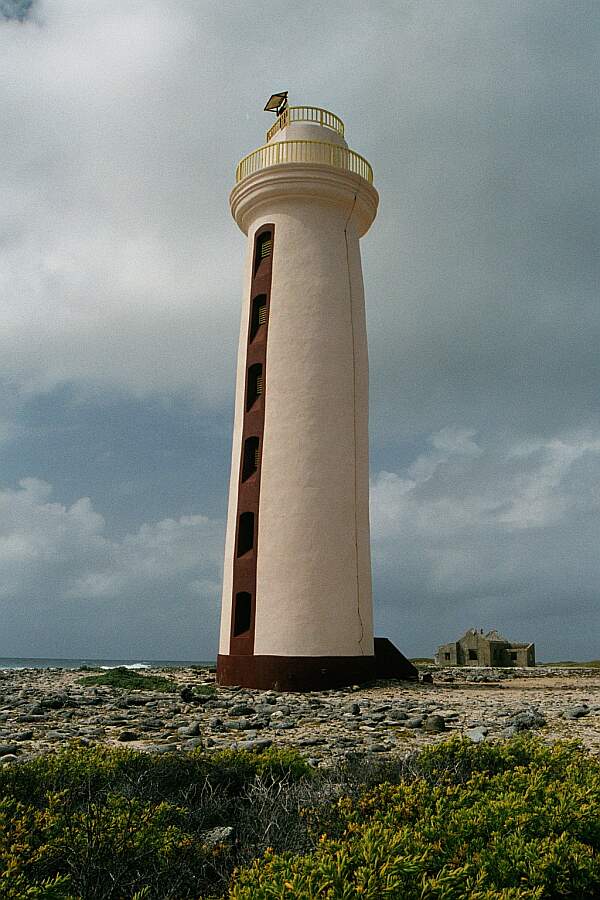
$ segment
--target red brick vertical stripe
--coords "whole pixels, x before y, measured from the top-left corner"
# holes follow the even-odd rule
[[[270,310],[270,300],[275,229],[273,224],[265,224],[256,231],[254,238],[251,287],[248,321],[243,423],[240,468],[238,478],[238,495],[236,533],[233,570],[232,622],[230,636],[230,655],[252,655],[254,651],[254,642],[256,607],[256,577],[258,550],[259,503],[265,408],[267,386],[266,379],[266,364],[267,340]],[[242,634],[235,635],[235,613],[236,595],[242,592],[250,593],[251,600],[250,628]],[[237,556],[240,516],[247,512],[254,513],[254,537],[252,549],[241,556]],[[257,467],[253,474],[243,482],[244,448],[246,439],[253,436],[259,438]],[[248,374],[250,367],[257,364],[262,365],[262,393],[248,410]],[[252,337],[252,315],[254,298],[262,295],[266,298],[266,320]],[[257,260],[257,249],[265,233],[270,233],[271,245],[269,256]]]

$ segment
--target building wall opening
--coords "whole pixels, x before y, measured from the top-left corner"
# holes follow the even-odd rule
[[[477,661],[478,657],[477,651],[469,648],[468,655],[469,660],[473,661]]]
[[[235,595],[233,635],[238,636],[250,630],[251,622],[251,594],[247,592],[239,592]]]
[[[263,392],[263,369],[262,364],[257,363],[249,367],[248,372],[247,381],[246,410],[251,409],[257,399]]]
[[[253,341],[262,325],[266,324],[267,316],[267,302],[266,295],[262,294],[255,297],[252,302],[251,324],[250,331],[250,341]]]
[[[237,555],[239,557],[250,551],[253,547],[254,543],[254,513],[250,512],[244,512],[239,516]]]
[[[258,238],[256,244],[254,268],[255,275],[260,265],[263,260],[267,259],[271,256],[272,246],[272,235],[271,231],[264,231]]]
[[[257,471],[259,462],[259,439],[257,436],[247,437],[244,443],[242,470],[242,481],[246,481],[250,477]]]

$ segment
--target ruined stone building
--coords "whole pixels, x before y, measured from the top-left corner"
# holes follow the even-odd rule
[[[535,666],[535,647],[534,643],[512,642],[494,630],[484,634],[483,630],[469,629],[458,641],[439,646],[434,659],[438,666],[496,666],[500,667],[515,666],[522,667]]]

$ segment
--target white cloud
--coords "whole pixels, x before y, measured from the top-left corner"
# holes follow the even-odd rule
[[[0,490],[0,602],[4,616],[19,614],[26,620],[34,607],[48,622],[53,609],[65,602],[83,623],[89,615],[86,630],[98,630],[97,616],[105,619],[127,610],[129,616],[138,617],[141,633],[147,626],[148,611],[177,623],[182,611],[192,618],[197,628],[196,643],[204,648],[204,655],[212,650],[217,634],[201,632],[199,616],[215,619],[222,558],[222,527],[203,515],[191,515],[144,524],[135,532],[116,540],[107,536],[104,518],[95,511],[90,498],[81,498],[69,506],[51,500],[52,486],[36,478],[25,478],[16,489]],[[157,644],[162,635],[145,631],[147,645]],[[188,629],[181,625],[181,642],[194,643]],[[114,641],[118,643],[118,625],[115,621]],[[188,594],[195,598],[195,606],[190,607]]]
[[[52,576],[60,598],[71,598],[83,601],[92,597],[115,598],[125,591],[136,597],[149,587],[154,591],[174,580],[188,588],[196,590],[203,575],[203,583],[215,587],[218,581],[221,555],[221,528],[206,516],[194,515],[143,524],[136,533],[126,535],[119,541],[110,539],[106,534],[104,518],[94,510],[90,498],[80,498],[68,507],[51,500],[52,486],[39,479],[23,478],[16,489],[0,490],[0,596],[21,600],[33,588],[39,593]]]
[[[566,522],[577,513],[581,500],[591,495],[574,493],[566,481],[576,461],[588,454],[600,472],[600,440],[576,435],[562,439],[530,442],[506,447],[493,446],[484,450],[473,441],[474,432],[443,429],[429,438],[433,449],[420,455],[406,470],[406,475],[382,471],[374,477],[371,492],[372,529],[376,539],[382,543],[402,531],[436,534],[459,534],[461,530],[483,528],[507,531],[542,528]],[[514,466],[514,459],[519,459],[519,467]],[[586,488],[595,489],[595,481]]]
[[[462,625],[485,624],[501,626],[514,631],[515,622],[529,621],[529,627],[547,647],[556,644],[555,653],[560,653],[558,635],[549,634],[547,617],[552,609],[568,610],[571,623],[578,623],[580,647],[589,643],[588,637],[599,626],[597,597],[600,580],[600,557],[596,551],[600,540],[600,435],[574,434],[524,444],[476,444],[470,432],[466,453],[464,441],[448,442],[446,432],[430,437],[431,448],[402,472],[379,472],[372,482],[371,505],[374,568],[377,578],[392,587],[404,616],[410,608],[401,606],[409,597],[419,597],[419,608],[429,610],[424,622],[415,626],[423,632],[427,622],[435,634],[435,616],[459,629]],[[590,620],[590,603],[596,611]],[[467,609],[471,619],[463,620]]]
[[[93,597],[115,597],[125,592],[138,596],[142,589],[150,585],[153,591],[174,581],[197,594],[199,583],[203,584],[208,594],[215,595],[218,587],[219,567],[221,548],[214,538],[214,523],[206,517],[197,515],[163,520],[155,524],[143,524],[135,534],[126,535],[122,542],[107,542],[104,558],[98,561],[98,570],[84,573],[73,579],[66,596],[81,599]],[[202,581],[195,575],[205,569],[213,578],[205,577]]]

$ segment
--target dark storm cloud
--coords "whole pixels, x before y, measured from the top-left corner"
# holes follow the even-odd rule
[[[405,650],[425,652],[439,641],[470,625],[501,627],[518,639],[521,630],[555,655],[593,655],[589,635],[598,630],[597,571],[600,308],[598,304],[598,3],[526,0],[282,3],[274,17],[268,4],[165,2],[80,4],[79,0],[46,0],[33,6],[39,28],[6,21],[0,29],[0,95],[4,136],[0,146],[0,290],[2,295],[0,434],[6,515],[0,539],[0,564],[9,574],[11,636],[32,634],[32,597],[45,597],[35,617],[54,642],[82,632],[64,625],[73,609],[85,609],[90,628],[147,646],[154,656],[178,656],[175,625],[165,645],[153,613],[136,629],[134,611],[145,596],[158,617],[166,590],[173,623],[190,616],[191,583],[211,583],[199,655],[213,655],[218,549],[169,567],[168,588],[155,574],[152,537],[163,520],[180,524],[169,533],[175,542],[192,531],[181,519],[218,520],[224,503],[242,263],[243,240],[229,216],[227,200],[237,159],[261,143],[270,120],[260,109],[272,90],[288,88],[292,101],[328,107],[345,118],[349,143],[372,162],[381,199],[379,216],[363,243],[371,363],[374,574],[379,621]],[[35,521],[55,521],[45,508],[58,503],[57,520],[69,535],[70,512],[87,495],[88,542],[43,543]],[[21,546],[10,520],[19,497],[23,547],[49,546],[59,561],[20,570],[9,562]],[[54,484],[56,500],[31,491],[41,480]],[[202,449],[213,432],[220,459]],[[2,2],[0,16],[28,5]],[[54,613],[47,613],[47,584],[53,585]],[[561,625],[566,631],[564,650],[554,646]],[[184,439],[184,415],[197,418]],[[107,608],[126,624],[111,626]],[[135,557],[127,568],[125,541]],[[117,495],[128,484],[130,503]]]
[[[376,410],[393,403],[398,415],[392,426],[395,435],[434,430],[445,417],[476,427],[548,434],[598,419],[598,394],[600,317],[597,303],[599,215],[596,149],[598,79],[595,65],[600,11],[596,4],[455,4],[421,5],[397,57],[388,74],[397,88],[383,136],[374,153],[378,171],[388,172],[377,229],[366,258],[372,270],[369,295],[378,294],[382,304],[369,321],[375,354],[373,385]]]

